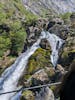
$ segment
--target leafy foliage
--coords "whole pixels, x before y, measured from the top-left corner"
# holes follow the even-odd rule
[[[23,5],[21,0],[1,0],[0,3],[0,56],[3,56],[3,53],[7,51],[9,48],[11,52],[11,55],[16,55],[14,54],[18,55],[22,50],[24,45],[25,37],[26,39],[26,34],[25,30],[26,26],[21,23],[27,23],[25,22],[29,23],[34,19],[38,18],[32,14],[33,13],[27,11]]]

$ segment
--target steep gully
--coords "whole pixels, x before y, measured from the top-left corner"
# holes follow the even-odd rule
[[[15,63],[5,70],[0,78],[0,93],[9,91],[13,90],[12,91],[18,88],[17,85],[20,78],[23,73],[23,72],[26,68],[28,61],[28,60],[33,53],[39,48],[41,47],[39,45],[42,39],[47,39],[51,47],[52,51],[52,53],[50,57],[51,59],[52,65],[53,63],[54,68],[56,67],[59,56],[58,55],[59,51],[62,46],[64,42],[65,41],[59,38],[59,37],[54,34],[50,34],[50,33],[46,31],[42,31],[40,36],[38,40],[24,53],[19,56],[15,62]],[[19,100],[19,99],[21,95],[21,90],[19,93],[15,94],[15,93],[0,95],[0,100]]]

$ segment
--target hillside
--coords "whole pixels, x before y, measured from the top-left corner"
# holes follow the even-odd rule
[[[43,13],[43,15],[49,13],[48,12],[48,11],[53,13],[53,11],[55,15],[55,13],[59,14],[62,13],[60,14],[64,13],[69,12],[75,12],[75,0],[21,0],[23,1],[26,8],[35,14],[40,15],[42,15],[42,11]]]
[[[30,12],[25,9],[22,3],[22,1],[14,0],[0,0],[0,57],[3,56],[4,52],[7,52],[5,51],[10,50],[11,55],[18,55],[18,53],[20,53],[22,51],[24,43],[26,36],[26,31],[25,33],[26,26],[25,28],[24,23],[29,22],[31,22],[31,20],[38,18]],[[14,49],[15,47],[15,51]]]
[[[71,70],[71,65],[73,62],[75,67],[75,1],[73,0],[0,0],[0,93],[3,93],[2,95],[0,94],[0,100],[56,100],[54,99],[59,100],[60,94],[59,96],[57,85],[45,86],[47,84],[51,84],[60,83],[60,82],[67,71]],[[46,87],[39,87],[43,85]],[[30,87],[35,89],[33,89],[29,89]],[[38,88],[33,87],[36,86]],[[9,93],[4,93],[6,92],[8,92]],[[26,90],[23,89],[26,88]],[[17,90],[17,92],[14,91]]]

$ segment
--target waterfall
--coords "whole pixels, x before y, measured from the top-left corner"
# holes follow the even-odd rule
[[[49,32],[43,32],[45,31],[41,32],[41,35],[46,37],[46,38],[48,41],[51,47],[52,51],[52,53],[50,57],[51,59],[51,61],[54,67],[56,67],[59,56],[58,55],[59,51],[61,47],[64,42],[65,41],[59,38],[59,37],[54,34],[50,34]],[[46,35],[47,36],[45,36],[45,35]]]
[[[40,47],[39,45],[42,39],[47,39],[50,44],[52,52],[51,57],[51,61],[54,67],[56,66],[58,59],[59,55],[58,57],[58,53],[61,47],[64,42],[64,41],[54,34],[50,34],[49,32],[42,31],[40,36],[38,40],[24,53],[19,56],[16,60],[15,63],[5,70],[0,78],[0,93],[5,92],[12,91],[16,89],[17,89],[17,87],[18,81],[23,73],[23,72],[25,69],[27,65],[28,61],[28,60],[35,51]],[[0,100],[18,100],[18,98],[16,97],[20,96],[21,92],[20,92],[17,94],[13,93],[9,94],[0,95]]]

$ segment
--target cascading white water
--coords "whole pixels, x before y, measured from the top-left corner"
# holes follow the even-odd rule
[[[48,32],[42,31],[40,36],[38,40],[37,39],[36,43],[33,44],[30,49],[28,49],[25,53],[21,54],[22,55],[18,57],[14,64],[5,70],[2,75],[0,79],[0,93],[5,92],[12,91],[16,89],[17,89],[17,87],[18,81],[21,76],[23,73],[24,69],[25,69],[28,62],[29,57],[40,47],[39,45],[42,39],[44,39],[44,38],[48,40],[50,44],[52,51],[51,57],[51,61],[54,66],[55,67],[57,63],[58,59],[58,53],[64,41],[57,36],[53,34],[51,34]],[[18,100],[18,98],[16,97],[20,96],[21,92],[20,92],[15,96],[14,97],[15,93],[0,95],[0,100]]]
[[[45,37],[46,37],[46,38],[48,41],[51,47],[52,51],[51,57],[51,61],[54,67],[56,66],[58,59],[59,56],[58,55],[59,51],[61,47],[64,42],[65,41],[59,38],[59,37],[54,34],[50,34],[49,32],[43,32],[45,31],[41,32],[41,35]]]

